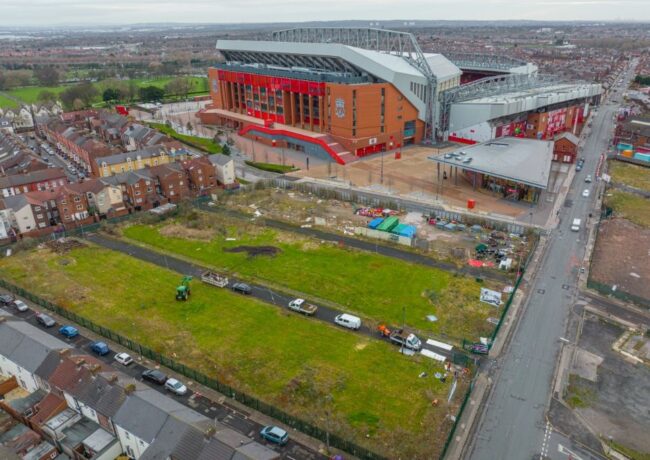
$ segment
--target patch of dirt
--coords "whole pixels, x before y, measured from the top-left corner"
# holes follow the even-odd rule
[[[69,238],[59,238],[59,239],[46,242],[45,245],[54,252],[61,254],[67,253],[73,249],[86,247],[86,244],[78,240]]]
[[[159,233],[163,236],[177,238],[182,238],[205,241],[208,241],[212,239],[215,231],[207,229],[191,229],[179,224],[170,224],[160,228]]]
[[[366,348],[368,344],[368,342],[366,341],[362,342],[360,342],[355,345],[355,350],[360,351]]]
[[[273,257],[281,252],[280,248],[273,246],[239,246],[231,248],[224,248],[223,250],[226,252],[238,253],[242,252],[246,252],[249,257],[262,256],[269,256]]]
[[[650,229],[643,228],[625,219],[615,218],[601,222],[596,245],[594,250],[590,276],[593,280],[608,286],[616,285],[618,290],[646,299],[650,299]]]

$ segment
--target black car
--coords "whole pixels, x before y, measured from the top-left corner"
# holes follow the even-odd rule
[[[142,374],[143,380],[148,380],[152,382],[160,385],[164,384],[167,380],[167,376],[160,371],[156,370],[146,369]]]
[[[40,313],[36,315],[36,317],[37,321],[41,324],[46,327],[52,327],[56,325],[56,321],[51,317],[49,315],[42,313]]]
[[[231,289],[236,292],[249,295],[253,292],[250,286],[244,283],[236,283],[232,285]]]
[[[4,294],[0,295],[0,305],[5,306],[12,305],[14,300],[14,296],[9,294]]]

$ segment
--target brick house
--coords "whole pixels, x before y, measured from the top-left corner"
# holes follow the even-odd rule
[[[116,217],[129,213],[124,202],[122,190],[120,186],[109,183],[105,183],[98,179],[90,179],[79,183],[71,184],[69,188],[85,194],[89,207],[101,217]]]
[[[89,206],[86,194],[67,184],[59,189],[56,199],[56,203],[58,210],[61,223],[65,225],[69,225],[73,224],[84,225],[92,222],[92,218],[89,213]]]
[[[157,179],[158,187],[157,192],[166,198],[168,202],[177,203],[190,197],[190,191],[187,177],[180,163],[170,163],[149,168],[150,174]]]
[[[555,138],[553,154],[553,161],[565,163],[575,163],[579,141],[578,137],[569,132],[565,132]]]
[[[181,164],[186,173],[188,180],[188,184],[190,191],[193,196],[198,196],[203,195],[216,188],[218,185],[215,167],[207,157],[204,156],[184,161]]]
[[[126,206],[131,210],[137,211],[146,210],[159,206],[165,199],[158,194],[157,178],[151,176],[148,168],[143,170],[135,171],[116,175],[99,179],[104,183],[120,186]]]
[[[4,177],[0,177],[0,196],[7,197],[31,191],[56,190],[67,183],[67,178],[64,172],[61,168],[48,168],[24,174],[13,175]]]

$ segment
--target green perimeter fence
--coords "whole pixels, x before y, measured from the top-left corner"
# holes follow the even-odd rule
[[[258,411],[308,435],[325,442],[329,441],[329,445],[365,460],[382,460],[386,458],[340,436],[330,433],[310,423],[300,419],[276,407],[247,394],[176,361],[158,352],[125,337],[84,317],[40,297],[5,280],[0,279],[0,287],[5,289],[84,327],[146,358],[156,362],[184,376],[234,399],[248,407]]]

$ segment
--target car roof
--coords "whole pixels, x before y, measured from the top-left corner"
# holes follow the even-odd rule
[[[281,437],[285,436],[287,433],[286,431],[281,428],[276,426],[273,426],[267,431]]]
[[[129,357],[131,356],[127,353],[125,352],[121,352],[117,354],[117,356],[124,357]]]
[[[340,318],[352,321],[360,320],[360,318],[356,317],[356,316],[345,313],[340,315]]]
[[[175,383],[180,383],[180,381],[178,381],[178,380],[174,378],[169,378],[171,379],[168,379],[166,383],[172,385],[177,384]]]

